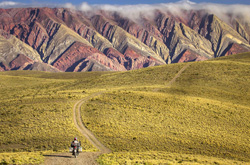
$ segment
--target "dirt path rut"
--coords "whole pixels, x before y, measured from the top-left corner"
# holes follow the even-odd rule
[[[85,127],[81,120],[80,109],[81,111],[81,105],[83,104],[93,97],[101,95],[104,92],[98,92],[91,95],[80,100],[74,105],[73,112],[73,117],[74,123],[78,130],[93,144],[96,148],[100,150],[99,152],[84,152],[79,155],[79,157],[75,158],[69,153],[60,153],[48,155],[45,155],[46,159],[44,163],[44,165],[97,165],[97,162],[95,161],[99,155],[103,154],[104,153],[108,153],[112,151],[106,147],[94,136],[92,132]],[[191,63],[187,63],[175,76],[166,86],[167,87],[171,86],[182,73],[182,72],[186,70],[187,68]],[[157,88],[152,91],[157,91],[160,89],[158,88]]]
[[[70,153],[60,153],[48,155],[44,155],[46,158],[44,165],[97,165],[97,162],[95,161],[99,155],[104,154],[102,153],[107,153],[111,152],[111,150],[104,146],[93,134],[93,133],[84,126],[81,120],[80,109],[81,111],[81,105],[90,99],[101,94],[102,94],[102,92],[98,92],[91,95],[80,100],[74,105],[73,112],[73,117],[74,123],[78,130],[93,144],[96,148],[100,150],[99,152],[86,152],[80,153],[78,157],[74,158]]]
[[[180,78],[180,75],[192,64],[190,62],[188,63],[182,68],[181,69],[175,76],[170,82],[169,80],[169,83],[165,86],[167,87],[171,86],[176,80],[179,76]]]
[[[79,101],[75,104],[74,109],[73,115],[74,123],[79,131],[97,148],[99,149],[101,153],[107,153],[111,152],[111,150],[104,146],[93,134],[93,133],[84,126],[81,120],[80,109],[81,111],[81,105],[90,99],[94,97],[102,94],[102,92],[97,92],[99,93],[95,93]]]
[[[183,66],[175,76],[173,79],[171,79],[165,87],[169,87],[175,82],[178,77],[180,77],[180,75],[193,63],[188,62],[190,63],[187,63],[184,67]],[[156,88],[152,91],[156,92],[160,90],[160,88]]]

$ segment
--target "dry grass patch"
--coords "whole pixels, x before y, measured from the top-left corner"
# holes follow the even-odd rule
[[[73,106],[76,101],[93,93],[101,91],[107,92],[92,99],[82,106],[82,118],[86,126],[97,135],[102,142],[116,152],[100,157],[99,162],[104,164],[117,163],[137,164],[184,163],[188,164],[195,163],[205,164],[214,163],[230,164],[235,162],[241,164],[239,161],[249,162],[250,148],[250,106],[249,102],[250,98],[249,90],[250,86],[250,58],[249,54],[237,55],[210,61],[192,63],[176,80],[171,87],[165,87],[185,64],[175,64],[160,66],[125,72],[62,73],[53,73],[22,71],[6,72],[0,72],[0,152],[15,151],[67,150],[72,137],[77,136],[81,139],[85,150],[95,151],[95,149],[78,131],[73,124],[72,113]]]
[[[200,155],[183,154],[164,152],[161,151],[157,152],[153,151],[150,151],[146,152],[116,152],[108,154],[105,154],[99,157],[97,161],[101,165],[105,165],[109,164],[116,165],[124,164],[137,165],[151,165],[162,164],[166,165],[179,164],[186,164],[190,165],[201,164],[209,165],[213,164],[220,164],[235,165],[248,164],[245,162],[232,160],[213,157],[211,157]]]
[[[130,152],[149,151],[165,151],[179,153],[183,153],[198,154],[243,160],[249,161],[248,155],[250,154],[249,135],[250,122],[248,117],[250,112],[250,108],[233,104],[229,102],[222,104],[218,100],[205,99],[197,97],[191,97],[158,93],[127,91],[106,93],[99,97],[94,98],[84,105],[82,112],[84,121],[88,128],[92,130],[100,139],[114,151],[126,151]]]
[[[27,72],[5,72],[0,74],[1,79],[0,86],[0,117],[1,115],[0,122],[0,152],[13,151],[42,151],[46,150],[61,151],[67,151],[71,141],[76,135],[82,142],[85,150],[96,150],[75,127],[73,120],[72,111],[74,103],[79,99],[87,95],[87,93],[80,90],[67,90],[63,87],[72,84],[73,80],[59,80],[43,78],[29,77],[33,74],[28,74],[22,75]],[[9,73],[9,75],[5,74]],[[17,74],[21,73],[21,75]]]
[[[44,160],[44,158],[41,153],[35,152],[19,152],[17,153],[0,153],[0,164],[31,164],[41,164]]]

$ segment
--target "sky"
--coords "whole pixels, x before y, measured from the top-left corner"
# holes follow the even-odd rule
[[[126,5],[145,4],[150,4],[169,3],[175,3],[181,0],[41,0],[11,0],[9,1],[15,2],[27,4],[35,4],[40,3],[45,4],[50,3],[57,4],[61,4],[70,3],[74,5],[79,5],[83,3],[84,2],[86,2],[91,5],[94,4],[102,4],[121,5]],[[192,2],[197,3],[208,3],[227,4],[241,4],[250,5],[250,0],[191,0]],[[9,0],[0,0],[0,4],[2,2],[8,1]]]

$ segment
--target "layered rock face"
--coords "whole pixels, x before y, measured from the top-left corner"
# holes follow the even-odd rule
[[[0,71],[15,70],[37,70],[55,72],[61,71],[65,72],[98,71],[123,71],[159,65],[174,63],[205,60],[218,57],[250,51],[250,24],[241,18],[233,17],[228,14],[229,23],[220,19],[215,15],[209,14],[205,11],[181,11],[184,13],[176,15],[159,10],[155,10],[152,17],[140,16],[135,20],[117,12],[105,11],[103,10],[90,13],[60,8],[14,8],[12,9],[0,9]]]

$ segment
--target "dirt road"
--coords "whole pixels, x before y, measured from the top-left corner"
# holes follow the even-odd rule
[[[46,159],[45,160],[44,164],[47,165],[98,165],[96,161],[95,161],[97,158],[101,153],[99,152],[84,152],[80,154],[79,157],[75,158],[69,153],[60,153],[48,155],[44,155]]]
[[[100,150],[100,152],[84,152],[79,155],[79,157],[75,158],[69,153],[59,153],[57,154],[45,155],[46,159],[44,163],[44,165],[97,165],[97,162],[95,161],[99,155],[103,154],[104,153],[108,153],[112,151],[106,147],[94,136],[92,132],[85,127],[81,120],[80,109],[82,104],[86,102],[90,99],[94,97],[102,94],[102,92],[98,92],[91,95],[80,100],[74,105],[73,112],[73,117],[74,123],[77,128],[94,146]],[[191,63],[187,63],[175,76],[166,86],[167,87],[171,86],[182,73]],[[157,91],[160,89],[158,88],[157,88],[152,91]]]
[[[97,165],[97,162],[95,161],[99,155],[103,154],[104,153],[108,153],[112,151],[106,147],[94,136],[92,132],[85,127],[82,122],[80,113],[81,105],[90,99],[101,94],[103,92],[99,92],[91,95],[82,99],[75,104],[73,110],[73,117],[74,123],[78,130],[93,144],[96,148],[100,150],[100,152],[86,152],[80,153],[79,157],[75,158],[69,153],[60,153],[48,155],[44,155],[46,159],[45,160],[44,165]]]

